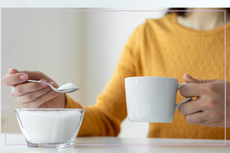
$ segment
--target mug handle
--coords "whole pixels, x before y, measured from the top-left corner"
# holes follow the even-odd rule
[[[192,99],[192,98],[189,97],[185,99],[175,106],[175,110],[178,109],[178,108],[181,104],[186,102]],[[184,84],[188,84],[187,83],[183,83],[179,85],[178,84],[178,89],[176,90],[179,90]]]

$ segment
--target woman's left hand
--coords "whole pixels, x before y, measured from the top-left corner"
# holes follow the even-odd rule
[[[184,74],[184,80],[188,83],[182,86],[180,92],[182,96],[187,97],[196,97],[196,99],[182,104],[179,107],[179,112],[183,115],[184,115],[187,122],[191,124],[195,124],[204,126],[215,127],[225,127],[225,81],[223,80],[197,80],[186,74],[185,76]],[[230,82],[226,82],[226,127],[230,127]]]

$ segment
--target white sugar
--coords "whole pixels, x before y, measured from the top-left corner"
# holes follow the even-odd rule
[[[72,89],[77,89],[78,87],[71,83],[66,83],[68,84],[65,84],[59,87],[58,90]]]
[[[81,116],[81,112],[71,111],[50,111],[52,112],[44,111],[36,111],[38,112],[30,111],[24,111],[26,112],[21,112],[19,113],[20,117],[23,127],[26,132],[29,139],[31,141],[34,143],[59,143],[64,142],[71,139],[80,121]]]

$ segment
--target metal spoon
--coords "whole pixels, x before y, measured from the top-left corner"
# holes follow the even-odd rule
[[[45,82],[32,80],[27,80],[28,82],[32,82],[41,83],[49,85],[52,89],[53,90],[60,93],[69,93],[74,91],[79,90],[79,88],[73,84],[72,83],[68,83],[63,85],[58,88],[58,89],[54,87],[50,84]],[[66,88],[66,86],[68,86],[71,85],[71,88]]]

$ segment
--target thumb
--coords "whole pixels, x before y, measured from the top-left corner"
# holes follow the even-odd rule
[[[29,78],[27,79],[30,80],[39,80],[43,79],[48,81],[49,82],[54,82],[53,80],[41,72],[37,71],[20,71],[16,69],[10,68],[9,71],[10,74],[22,73],[23,73],[27,74]],[[18,74],[20,75],[22,74]]]
[[[16,69],[12,68],[9,69],[9,74],[15,74],[20,73],[19,75],[20,77],[21,73],[24,73],[28,75],[29,78],[27,79],[30,80],[28,79],[34,80],[47,79],[43,77],[45,76],[41,75],[43,74],[37,71],[20,71]]]
[[[214,82],[215,80],[216,79],[208,80],[201,80],[195,79],[191,76],[187,74],[186,73],[183,77],[184,81],[187,83],[205,83]]]
[[[16,69],[10,68],[9,70],[9,74],[13,74],[18,73],[20,72]]]
[[[24,73],[28,75],[29,76],[28,80],[39,80],[43,79],[49,82],[55,82],[53,80],[41,72],[39,71],[19,71],[20,73]]]

